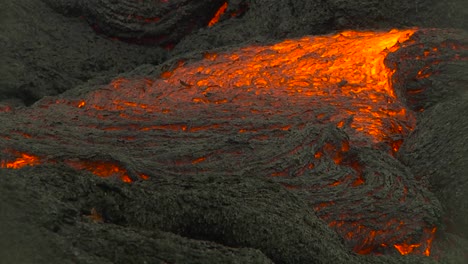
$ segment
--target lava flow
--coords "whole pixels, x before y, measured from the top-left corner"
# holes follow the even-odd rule
[[[294,40],[287,40],[277,44],[268,46],[252,46],[228,53],[206,53],[204,59],[162,74],[162,79],[153,80],[144,91],[140,89],[122,88],[123,83],[134,82],[124,79],[118,79],[113,82],[114,89],[119,92],[111,96],[113,102],[101,100],[107,96],[105,91],[98,91],[84,100],[88,107],[113,111],[130,110],[138,114],[142,112],[177,112],[167,103],[171,100],[191,104],[235,105],[236,112],[249,112],[253,114],[270,112],[276,114],[285,115],[289,118],[300,117],[310,121],[309,113],[313,111],[315,119],[326,120],[342,127],[346,122],[361,135],[365,135],[375,143],[386,142],[397,152],[399,141],[415,126],[414,117],[398,99],[390,84],[392,72],[384,64],[385,56],[393,50],[398,49],[398,43],[407,40],[415,30],[393,31],[385,33],[346,31],[333,36],[310,37]],[[174,89],[162,98],[152,96],[167,90],[168,86]],[[287,109],[281,101],[296,105],[293,110]],[[275,98],[275,102],[263,100],[265,96]],[[189,111],[198,111],[205,107],[200,107]],[[300,114],[295,109],[303,109]]]
[[[340,234],[351,248],[361,254],[394,252],[429,255],[437,217],[429,194],[393,156],[406,136],[415,126],[414,114],[399,100],[390,82],[393,72],[385,64],[385,57],[411,37],[415,30],[393,30],[389,32],[361,32],[349,31],[327,36],[310,36],[269,45],[255,45],[219,53],[206,53],[199,61],[181,61],[172,69],[156,77],[117,78],[109,84],[70,98],[44,99],[32,108],[15,112],[15,131],[22,129],[33,137],[27,139],[11,131],[1,131],[0,141],[11,149],[21,145],[21,149],[40,149],[42,153],[30,152],[39,156],[52,155],[54,160],[62,162],[78,170],[87,170],[99,176],[115,175],[127,183],[140,178],[156,177],[161,173],[185,176],[205,173],[239,175],[261,175],[277,181],[292,190],[304,194],[318,215]],[[24,165],[37,165],[41,160],[31,160],[32,154],[21,154],[16,161],[2,161],[2,167],[17,169]],[[90,157],[109,156],[112,162],[101,162],[98,158],[89,161]],[[136,177],[130,177],[127,168],[132,168]],[[0,117],[12,115],[6,111]]]

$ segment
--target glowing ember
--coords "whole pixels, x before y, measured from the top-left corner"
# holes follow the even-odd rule
[[[107,162],[85,161],[66,161],[67,164],[76,169],[81,170],[87,170],[98,176],[103,177],[116,177],[120,178],[124,182],[128,183],[132,182],[131,178],[128,175],[127,171],[118,165],[114,163]]]
[[[120,179],[124,182],[129,183],[133,181],[128,174],[127,170],[121,166],[114,162],[92,161],[68,160],[63,161],[71,167],[80,170],[86,170],[96,175],[97,176],[105,178],[110,177],[116,177]],[[51,163],[55,163],[57,161],[48,160],[50,161],[42,161],[40,157],[26,153],[14,152],[11,153],[19,157],[12,161],[1,160],[0,168],[14,169],[18,169],[22,168],[26,166],[35,166],[47,162]],[[143,174],[139,174],[139,178],[144,180],[148,180],[150,176]]]
[[[0,113],[3,112],[10,112],[12,109],[12,107],[8,105],[6,105],[0,104]]]
[[[213,18],[209,21],[208,26],[211,27],[218,22],[220,18],[225,12],[228,6],[228,4],[226,1],[218,10],[215,14]]]
[[[79,109],[80,108],[84,107],[86,103],[84,101],[80,101],[78,105]]]
[[[34,166],[40,164],[40,162],[39,157],[25,153],[16,153],[20,156],[13,161],[1,161],[1,168],[18,169],[19,169],[26,166]]]
[[[437,228],[435,227],[433,228],[424,230],[427,238],[421,243],[413,244],[406,243],[396,244],[394,246],[398,251],[401,255],[407,255],[412,253],[416,253],[428,256],[430,256],[430,250]]]

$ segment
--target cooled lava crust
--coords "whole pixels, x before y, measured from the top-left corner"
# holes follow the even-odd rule
[[[98,0],[93,2],[76,0],[69,1],[57,0],[46,0],[44,1],[59,11],[68,15],[80,16],[88,22],[97,33],[104,34],[115,39],[137,44],[154,45],[159,45],[167,49],[172,49],[176,43],[193,31],[207,26],[211,27],[221,19],[235,18],[243,15],[247,8],[247,4],[242,0],[236,0],[228,2],[224,0],[138,0],[134,1],[120,0]]]

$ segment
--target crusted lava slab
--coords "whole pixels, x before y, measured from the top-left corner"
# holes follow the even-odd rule
[[[385,57],[391,50],[420,49],[402,57],[406,61],[420,61],[432,47],[425,46],[425,40],[438,33],[441,42],[430,42],[438,47],[455,32],[421,30],[415,33],[392,31],[390,41],[383,37],[386,33],[343,33],[335,36],[309,37],[270,45],[247,47],[224,52],[200,54],[200,58],[181,60],[151,69],[143,68],[129,76],[117,78],[108,85],[77,88],[60,97],[45,98],[29,108],[2,108],[0,139],[2,150],[2,167],[10,169],[41,165],[54,171],[58,167],[80,174],[80,181],[103,182],[104,193],[118,200],[110,203],[100,200],[95,207],[91,202],[65,202],[74,209],[70,223],[81,223],[80,213],[89,215],[96,221],[141,230],[156,228],[192,238],[214,241],[229,246],[258,248],[271,260],[282,263],[304,263],[312,258],[322,262],[363,261],[349,255],[336,237],[316,216],[320,217],[342,237],[348,247],[360,253],[414,253],[429,255],[435,231],[440,225],[441,210],[438,200],[418,178],[394,156],[403,140],[413,128],[415,116],[390,89],[389,76],[374,77],[373,66],[380,73],[393,74],[392,67],[398,71],[395,57],[386,61]],[[203,196],[205,191],[228,192],[231,181],[238,181],[239,189],[227,197],[242,197],[242,185],[250,196],[262,190],[260,182],[268,182],[268,192],[279,193],[281,197],[292,195],[282,203],[265,198],[265,216],[278,213],[283,218],[270,222],[244,222],[254,213],[234,205],[211,216],[201,208],[213,208],[205,200],[223,201],[222,197]],[[367,60],[368,56],[360,56],[352,66],[371,67],[368,71],[339,72],[343,77],[307,68],[318,63],[321,67],[337,68],[351,54],[333,52],[320,47],[307,50],[308,44],[321,43],[326,47],[339,47],[342,43],[350,51],[354,39],[360,41],[356,48],[366,47],[365,39],[379,40],[366,44],[373,47],[383,45],[380,49],[368,51],[379,59]],[[194,188],[195,200],[182,194],[176,195],[177,205],[187,202],[187,213],[175,205],[166,206],[171,210],[153,209],[154,204],[172,203],[172,199],[160,194],[163,179],[171,183],[167,192]],[[440,56],[439,65],[448,65],[454,61],[464,61],[459,50],[448,47]],[[295,62],[308,70],[288,74],[288,63],[281,60],[281,53],[292,52]],[[307,201],[308,206],[296,211],[270,211],[271,206],[291,207],[294,201]],[[43,169],[39,167],[38,172],[31,168],[22,170],[18,175],[41,175]],[[272,248],[263,243],[269,239],[279,242],[278,237],[288,238]],[[63,185],[72,193],[79,187],[75,182]],[[87,171],[108,179],[85,178]],[[312,219],[313,223],[300,227],[299,219]],[[400,37],[410,39],[399,46],[393,46]],[[311,246],[280,249],[297,243]],[[136,202],[126,206],[120,195]],[[316,237],[327,237],[323,244],[316,245]],[[250,258],[262,258],[261,254],[251,252]],[[429,74],[422,77],[432,80],[439,78]],[[158,211],[162,220],[148,212]],[[253,230],[266,230],[264,237]],[[209,187],[209,182],[227,187]],[[260,208],[253,197],[253,208]],[[279,183],[291,191],[287,191],[272,181]],[[273,223],[285,223],[286,229]],[[237,219],[241,224],[238,228],[233,221]],[[58,193],[58,201],[66,199]],[[464,38],[453,41],[463,44]],[[299,234],[291,231],[298,226]],[[419,63],[409,64],[419,68]]]

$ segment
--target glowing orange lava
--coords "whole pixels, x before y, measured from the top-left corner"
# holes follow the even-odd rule
[[[223,2],[225,3],[218,9],[213,18],[209,21],[208,26],[209,27],[211,27],[217,23],[222,15],[224,14],[228,6],[228,4],[227,2]]]
[[[430,256],[430,251],[433,239],[434,239],[435,233],[437,229],[438,228],[434,227],[431,229],[425,229],[424,232],[426,235],[426,239],[421,242],[423,243],[418,243],[414,244],[406,243],[395,244],[394,247],[401,255],[407,255],[412,253],[416,253],[421,254],[426,256]]]
[[[84,107],[86,103],[84,101],[80,101],[78,104],[79,109],[80,108]]]
[[[71,167],[80,170],[86,170],[96,175],[97,176],[105,178],[110,177],[116,177],[124,182],[129,183],[133,181],[128,174],[127,170],[118,164],[114,162],[94,161],[70,160],[65,160],[64,162]],[[41,160],[41,158],[37,156],[23,152],[9,151],[13,154],[18,157],[12,161],[2,160],[0,162],[0,168],[14,169],[18,169],[22,168],[26,166],[35,166],[39,165],[43,163],[54,163],[57,161],[45,160]],[[139,178],[144,180],[148,180],[149,176],[145,174],[138,174]],[[200,158],[197,162],[201,162]]]
[[[1,168],[18,169],[19,169],[26,166],[34,166],[40,164],[40,160],[39,157],[25,153],[16,153],[20,156],[13,161],[6,161],[2,160],[1,163]]]
[[[66,161],[67,164],[72,167],[79,170],[87,170],[100,177],[118,177],[124,182],[130,183],[132,181],[128,174],[126,170],[117,164],[111,162],[91,161]]]
[[[239,112],[249,112],[253,114],[264,114],[268,112],[293,118],[299,114],[289,113],[286,104],[294,104],[296,108],[303,109],[303,116],[311,115],[316,119],[334,123],[339,127],[349,126],[356,131],[354,139],[364,136],[375,143],[386,142],[395,153],[401,143],[401,138],[414,128],[415,120],[413,115],[397,97],[390,82],[392,71],[385,66],[384,61],[387,53],[400,47],[398,43],[407,40],[415,30],[393,30],[389,32],[363,32],[347,31],[331,36],[311,36],[293,40],[287,40],[273,45],[245,47],[228,53],[206,53],[204,59],[185,65],[181,61],[173,70],[162,73],[160,79],[143,83],[120,78],[113,81],[111,86],[123,96],[112,94],[113,105],[104,105],[101,98],[112,96],[104,91],[98,91],[82,101],[88,106],[97,110],[134,112],[132,115],[146,113],[167,113],[167,117],[180,114],[169,102],[185,103],[191,108],[203,109],[205,105],[216,105],[237,108]],[[173,87],[171,93],[167,92],[167,87]],[[164,97],[151,96],[164,93]],[[267,99],[275,98],[276,102]],[[238,130],[248,130],[246,127]]]

